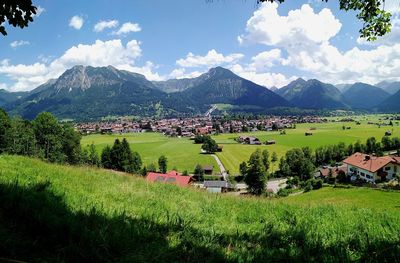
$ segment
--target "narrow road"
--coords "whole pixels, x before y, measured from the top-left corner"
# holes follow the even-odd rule
[[[216,161],[219,167],[221,173],[225,181],[227,181],[228,177],[228,175],[224,166],[219,158],[216,154],[212,154],[212,155]]]

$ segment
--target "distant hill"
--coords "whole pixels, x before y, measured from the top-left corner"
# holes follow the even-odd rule
[[[29,94],[29,92],[10,92],[3,89],[0,89],[0,106],[3,106],[7,104],[23,98]]]
[[[59,118],[86,119],[92,119],[107,116],[119,116],[123,115],[164,117],[169,116],[180,116],[190,114],[201,114],[206,112],[213,104],[224,103],[236,106],[249,105],[254,109],[261,111],[278,106],[289,106],[288,102],[271,91],[250,81],[243,79],[226,69],[220,68],[213,69],[197,78],[159,82],[148,81],[143,75],[115,69],[114,67],[93,67],[75,66],[62,74],[58,79],[49,81],[35,89],[22,99],[7,104],[6,109],[27,118],[32,119],[39,113],[43,111],[50,111]],[[176,83],[179,91],[174,91],[170,83]]]
[[[335,86],[321,82],[317,80],[313,79],[306,81],[300,78],[276,91],[280,95],[287,100],[293,105],[300,108],[309,109],[348,109],[349,107],[344,101],[344,99],[341,93]]]
[[[396,93],[385,100],[378,106],[378,110],[380,111],[387,112],[394,112],[399,113],[400,111],[400,90],[396,92]]]
[[[400,90],[400,82],[393,82],[384,81],[377,83],[375,86],[382,89],[388,93],[393,95],[394,94],[398,91]]]
[[[371,85],[359,82],[354,84],[350,86],[344,94],[343,94],[348,105],[349,105],[354,109],[371,109],[377,106],[390,96],[390,94],[381,89]]]
[[[91,67],[75,66],[62,74],[56,81],[52,81],[39,87],[31,92],[31,95],[18,102],[7,106],[9,110],[18,113],[27,118],[34,118],[40,111],[49,111],[62,118],[97,118],[110,115],[157,115],[157,111],[162,107],[159,102],[165,99],[165,94],[154,87],[155,86],[142,75],[118,70],[110,66],[97,68]]]
[[[289,103],[281,97],[268,89],[236,75],[231,71],[221,67],[217,67],[193,80],[196,84],[189,88],[181,92],[181,96],[192,103],[196,104],[200,107],[207,105],[220,103],[238,105],[250,105],[265,109],[282,106],[289,106]]]

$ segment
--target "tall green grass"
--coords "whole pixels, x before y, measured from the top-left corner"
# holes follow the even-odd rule
[[[149,183],[141,178],[126,176],[98,169],[52,165],[33,159],[10,156],[0,156],[0,254],[2,258],[35,262],[52,261],[80,262],[85,261],[108,262],[219,262],[280,261],[323,262],[366,261],[393,262],[400,261],[400,211],[396,208],[380,209],[322,204],[313,206],[271,202],[267,199],[247,197],[243,198],[208,194],[199,190],[182,188],[171,185]]]

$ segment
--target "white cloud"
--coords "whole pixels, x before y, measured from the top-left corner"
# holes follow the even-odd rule
[[[254,12],[253,16],[248,20],[246,28],[247,33],[238,38],[240,43],[261,43],[266,45],[293,46],[301,45],[303,41],[318,43],[322,43],[327,41],[337,34],[341,30],[341,25],[340,21],[336,19],[330,10],[326,8],[322,9],[319,13],[315,13],[311,6],[307,4],[302,5],[301,9],[293,10],[289,12],[287,16],[280,16],[278,13],[278,3],[264,3],[258,10]]]
[[[284,75],[280,73],[260,72],[255,71],[255,70],[250,67],[244,67],[238,64],[234,64],[230,69],[236,74],[242,77],[243,78],[250,80],[259,85],[265,86],[265,87],[269,88],[274,87],[274,86],[279,88],[288,84],[292,81],[298,78],[295,76],[288,78]]]
[[[283,59],[281,55],[281,50],[279,49],[273,49],[271,50],[262,52],[253,57],[252,60],[251,67],[255,69],[256,70],[264,70],[273,67],[274,65],[283,63]]]
[[[114,28],[118,26],[119,22],[116,20],[108,20],[106,21],[99,21],[94,27],[94,31],[96,32],[100,32],[107,28]]]
[[[175,79],[192,78],[198,77],[199,76],[205,72],[195,71],[194,71],[187,73],[185,68],[177,68],[179,69],[174,69],[169,75],[170,78]]]
[[[239,53],[235,53],[225,56],[224,55],[217,52],[216,50],[212,49],[204,56],[194,55],[194,54],[190,52],[186,57],[187,58],[177,60],[176,63],[180,66],[185,68],[192,67],[212,67],[227,64],[231,64],[236,62],[242,58],[244,57],[244,55]]]
[[[277,51],[257,56],[253,58],[252,62],[245,70],[254,79],[258,78],[254,73],[260,74],[261,68],[257,66],[257,57],[262,62],[270,59],[285,66],[294,67],[324,81],[335,83],[349,83],[359,81],[367,82],[372,84],[382,80],[400,80],[400,44],[392,39],[397,39],[397,34],[382,39],[383,43],[377,47],[365,50],[355,47],[347,51],[342,51],[331,44],[330,40],[338,34],[342,24],[335,18],[330,10],[326,8],[317,13],[308,5],[304,5],[299,9],[290,11],[287,16],[278,15],[277,4],[263,4],[247,22],[246,33],[238,38],[241,43],[257,43],[276,48],[283,49],[288,54],[286,58],[281,58],[282,54]]]
[[[15,49],[15,48],[26,45],[29,45],[30,43],[29,41],[21,40],[17,41],[14,41],[10,43],[10,46]]]
[[[81,44],[72,47],[65,51],[61,57],[55,59],[48,63],[36,63],[29,65],[17,64],[19,65],[12,65],[9,60],[4,60],[0,61],[0,74],[3,74],[15,83],[8,87],[12,91],[29,90],[34,89],[39,85],[44,83],[50,79],[59,77],[65,70],[76,65],[95,66],[95,67],[112,65],[119,69],[123,69],[143,74],[150,80],[162,80],[164,77],[152,71],[156,68],[152,62],[146,62],[144,66],[138,66],[134,63],[142,55],[142,51],[140,47],[140,42],[136,40],[132,40],[123,45],[120,39],[106,41],[97,40],[92,44]]]
[[[84,23],[84,21],[83,17],[76,15],[74,16],[70,19],[69,26],[77,30],[80,30],[82,27]]]
[[[118,31],[114,32],[113,33],[113,34],[118,35],[123,35],[127,34],[131,32],[140,32],[141,30],[141,28],[139,24],[135,23],[127,22],[122,25]]]

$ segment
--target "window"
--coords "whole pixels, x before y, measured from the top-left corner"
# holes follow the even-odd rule
[[[361,172],[361,176],[365,176],[365,173]]]
[[[385,167],[385,171],[389,171],[391,168],[392,167]]]

